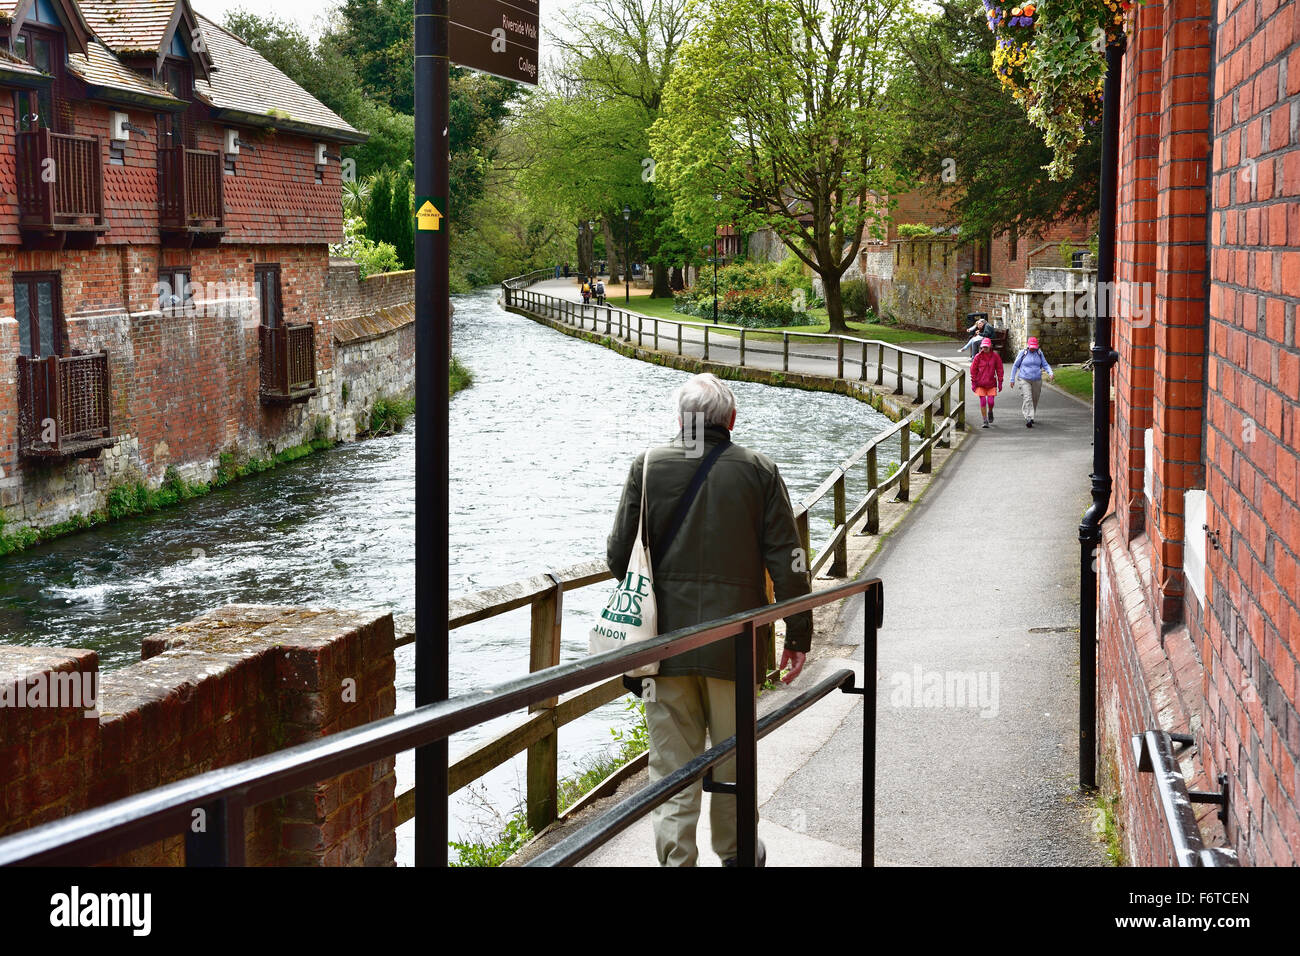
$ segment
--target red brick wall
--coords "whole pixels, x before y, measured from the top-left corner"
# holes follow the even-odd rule
[[[1114,421],[1115,515],[1106,522],[1099,629],[1099,698],[1104,719],[1103,760],[1113,762],[1135,863],[1169,862],[1160,834],[1166,823],[1150,806],[1151,781],[1133,775],[1128,734],[1153,727],[1195,734],[1198,744],[1184,771],[1205,789],[1220,771],[1229,773],[1233,804],[1225,841],[1244,863],[1294,865],[1300,858],[1300,775],[1300,620],[1296,582],[1300,519],[1296,422],[1300,368],[1294,317],[1300,297],[1300,151],[1300,7],[1292,4],[1198,0],[1141,6],[1128,52],[1122,115],[1118,279],[1156,284],[1154,323],[1123,312],[1117,322]],[[1206,608],[1183,582],[1184,491],[1199,487],[1207,489],[1207,522],[1222,548],[1207,544]],[[1144,427],[1154,428],[1153,505],[1147,508],[1142,495]],[[1211,65],[1210,26],[1218,22]],[[1206,262],[1207,214],[1211,261]],[[1215,836],[1208,816],[1201,830]]]
[[[145,640],[144,661],[99,678],[99,718],[66,707],[0,708],[0,759],[8,771],[0,787],[0,836],[197,774],[390,716],[395,708],[392,617],[349,612],[237,606],[224,608]],[[395,856],[395,766],[391,758],[251,809],[246,821],[248,865],[391,865]],[[94,652],[0,646],[0,681],[10,682],[43,670],[97,670]],[[183,863],[183,837],[178,836],[124,855],[117,863],[143,865]]]
[[[1300,546],[1300,494],[1296,421],[1300,362],[1294,325],[1300,293],[1300,103],[1300,4],[1220,2],[1215,108],[1214,240],[1205,458],[1208,526],[1218,530],[1223,549],[1208,551],[1205,651],[1207,710],[1207,765],[1232,775],[1234,791],[1231,836],[1243,860],[1258,864],[1294,865],[1300,858],[1297,766],[1300,762],[1300,594],[1297,590],[1297,550]]]

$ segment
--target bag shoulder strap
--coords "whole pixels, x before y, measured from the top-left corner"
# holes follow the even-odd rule
[[[662,539],[656,543],[652,551],[652,567],[658,564],[675,538],[683,523],[709,472],[720,456],[731,443],[729,439],[724,438],[705,457],[695,471],[691,483],[680,499],[668,529]]]

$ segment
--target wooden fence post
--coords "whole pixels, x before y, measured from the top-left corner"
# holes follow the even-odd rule
[[[803,549],[806,568],[811,568],[812,560],[808,512],[806,508],[796,514],[796,523],[800,541]]]
[[[923,356],[918,355],[918,367],[917,384],[916,403],[921,404],[924,400],[925,366],[925,360]]]
[[[896,387],[893,394],[900,395],[904,394],[903,381],[903,355],[902,350],[895,348],[896,360]]]
[[[966,431],[966,394],[967,376],[965,372],[961,373],[957,426],[959,430]]]
[[[941,413],[945,421],[951,416],[951,389],[947,384],[947,364],[941,361],[939,365],[940,385],[942,396]],[[950,447],[951,443],[949,427],[945,426],[943,439],[940,443],[941,447]]]
[[[883,385],[884,360],[885,346],[882,342],[878,344],[878,358],[876,366],[876,378],[875,383],[878,387]]]
[[[789,372],[789,333],[784,332],[782,333],[783,345],[783,372]]]
[[[739,365],[744,368],[745,360],[745,340],[746,330],[742,327],[740,332],[739,341]]]
[[[704,332],[704,343],[703,360],[707,362],[709,359],[709,325],[703,326]]]
[[[834,499],[834,520],[836,528],[844,526],[847,520],[845,475],[842,470],[833,487]],[[829,572],[832,577],[843,577],[847,575],[847,537],[848,529],[845,527],[834,549],[834,553]]]
[[[911,424],[910,420],[900,432],[901,440],[901,447],[899,468],[902,472],[899,483],[899,488],[896,501],[910,501],[910,450]]]
[[[934,430],[933,417],[933,402],[925,407],[923,420],[924,436],[924,448],[922,462],[918,470],[922,473],[930,473],[932,469],[932,450],[934,443],[933,434]]]
[[[549,734],[530,746],[527,751],[527,817],[529,826],[535,834],[558,817],[558,734],[554,725]],[[555,574],[547,574],[555,586],[533,602],[530,642],[530,673],[558,665],[560,660],[560,652],[563,593],[560,580]],[[559,698],[551,697],[529,706],[529,713],[555,709]]]
[[[653,320],[653,334],[654,348],[657,352],[659,349],[659,320],[656,316]]]
[[[868,489],[869,493],[878,489],[879,482],[877,452],[877,446],[873,445],[867,452],[867,467]],[[876,535],[879,531],[879,497],[878,492],[872,499],[867,509],[866,532]]]
[[[862,344],[861,356],[860,381],[865,381],[867,377],[867,345],[864,341]]]
[[[844,341],[842,337],[837,337],[837,373],[836,378],[840,380],[844,379]]]
[[[683,354],[683,344],[682,322],[677,322],[677,354],[682,357]]]

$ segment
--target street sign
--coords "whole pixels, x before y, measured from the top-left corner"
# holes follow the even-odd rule
[[[521,83],[536,85],[538,72],[539,16],[539,0],[451,0],[449,35],[450,57],[455,64]]]

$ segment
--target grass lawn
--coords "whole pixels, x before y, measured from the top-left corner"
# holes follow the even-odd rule
[[[953,341],[952,337],[892,327],[876,323],[850,322],[848,325],[853,334],[863,338],[883,341],[890,344],[926,341]],[[699,324],[705,324],[709,321],[673,311],[673,298],[641,298],[632,302],[631,307],[633,311],[663,319]],[[812,315],[819,320],[816,324],[750,331],[746,335],[747,340],[781,340],[781,332],[827,333],[828,321],[824,307],[810,311]],[[622,308],[622,297],[610,301],[615,308]],[[719,335],[730,334],[719,331]]]
[[[1093,392],[1093,376],[1091,371],[1084,371],[1081,366],[1055,366],[1055,384],[1064,390],[1085,400],[1091,400]]]

